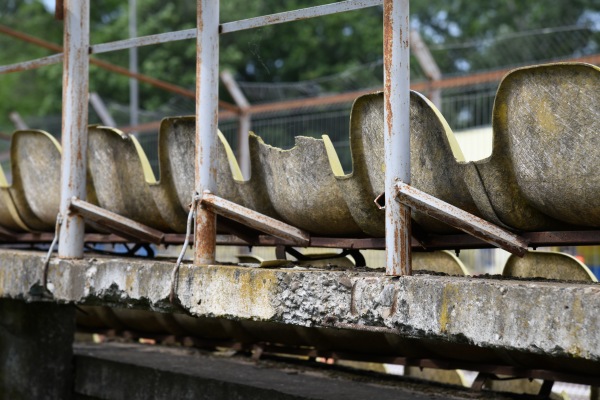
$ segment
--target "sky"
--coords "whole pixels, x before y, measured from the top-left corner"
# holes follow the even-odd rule
[[[42,0],[42,2],[48,11],[54,13],[55,9],[55,0]]]

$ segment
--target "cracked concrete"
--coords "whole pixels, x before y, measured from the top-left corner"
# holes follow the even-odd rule
[[[246,341],[261,339],[263,332],[280,330],[289,342],[294,335],[301,337],[303,342],[322,347],[401,355],[415,352],[423,357],[445,357],[514,364],[542,368],[552,365],[569,372],[600,373],[600,338],[598,310],[600,306],[600,286],[596,284],[421,275],[393,278],[378,272],[281,269],[263,269],[233,266],[181,266],[177,293],[180,306],[172,306],[168,300],[172,262],[151,260],[96,257],[79,260],[51,260],[49,275],[54,302],[132,308],[161,312],[185,313],[222,326],[221,317],[230,321],[220,336],[244,336]],[[0,255],[0,297],[37,301],[31,289],[41,282],[42,253],[1,250]]]

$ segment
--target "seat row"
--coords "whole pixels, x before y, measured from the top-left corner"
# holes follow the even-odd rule
[[[600,111],[600,68],[585,64],[552,64],[515,70],[506,76],[499,87],[493,110],[493,153],[488,159],[466,163],[453,133],[440,112],[422,94],[410,92],[411,145],[411,184],[424,192],[513,231],[565,230],[581,227],[600,227]],[[349,140],[352,154],[352,172],[343,171],[334,147],[326,135],[321,139],[297,137],[295,148],[284,150],[267,145],[256,135],[250,133],[251,176],[244,180],[230,146],[220,132],[218,150],[218,195],[244,206],[289,223],[315,235],[330,236],[383,237],[385,232],[384,214],[372,201],[384,190],[383,93],[374,93],[357,98],[352,108]],[[110,127],[90,126],[88,140],[88,200],[106,209],[163,231],[183,233],[194,186],[194,153],[195,121],[193,117],[169,117],[162,121],[159,134],[159,158],[160,180],[156,180],[146,156],[135,138]],[[12,185],[0,174],[0,226],[14,231],[52,231],[59,207],[60,179],[60,144],[50,135],[42,131],[15,131],[11,145]],[[453,229],[425,215],[416,213],[413,218],[427,231],[449,234]]]

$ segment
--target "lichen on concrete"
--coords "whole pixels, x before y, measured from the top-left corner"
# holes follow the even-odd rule
[[[531,364],[531,357],[559,357],[569,370],[597,370],[600,359],[600,339],[598,310],[600,306],[600,285],[554,282],[423,275],[394,278],[379,273],[350,270],[270,269],[233,266],[203,266],[183,265],[179,274],[176,305],[169,302],[170,279],[173,263],[162,261],[99,257],[91,259],[51,261],[48,278],[52,288],[52,301],[58,302],[130,308],[162,312],[184,313],[218,327],[214,334],[257,340],[267,332],[273,332],[273,336],[329,348],[359,349],[381,353],[408,354],[412,352],[431,357],[468,357],[475,361],[501,362],[521,356]],[[0,297],[43,301],[30,293],[31,288],[40,284],[42,257],[40,253],[2,250],[0,254]],[[205,328],[199,328],[198,332],[210,332]],[[162,317],[162,325],[169,322]],[[229,321],[225,326],[218,321]]]

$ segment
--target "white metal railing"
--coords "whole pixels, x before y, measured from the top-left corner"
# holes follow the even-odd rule
[[[232,22],[219,24],[219,12],[220,4],[218,0],[197,0],[197,28],[148,36],[89,46],[89,0],[64,0],[64,18],[65,22],[64,53],[16,64],[0,67],[0,73],[22,71],[63,61],[63,118],[61,182],[61,200],[60,213],[63,217],[59,245],[59,257],[81,257],[83,253],[84,227],[82,218],[68,207],[72,198],[85,199],[89,63],[89,55],[172,41],[197,38],[197,46],[195,194],[190,193],[190,198],[205,191],[216,192],[216,139],[218,108],[219,35],[236,31],[311,18],[384,4],[384,18],[385,122],[386,195],[390,200],[395,198],[395,186],[398,178],[405,183],[410,183],[409,108],[409,0],[351,0]],[[386,228],[387,274],[411,274],[410,259],[410,208],[393,200],[386,203]],[[196,264],[209,264],[215,262],[216,234],[216,215],[198,202],[196,222],[194,260]]]
[[[385,119],[385,152],[386,174],[385,185],[388,200],[395,198],[395,181],[399,178],[408,183],[410,178],[409,85],[410,81],[409,56],[409,0],[384,0],[384,23]],[[196,148],[196,192],[202,194],[206,188],[216,187],[216,173],[214,151],[218,110],[216,95],[218,80],[218,22],[219,0],[198,0],[197,67]],[[387,274],[411,274],[411,252],[410,207],[389,200],[386,210],[386,244]],[[347,1],[332,4],[220,25],[223,31],[233,31],[308,18],[370,6],[381,5],[381,1]],[[215,262],[216,238],[216,228],[215,215],[200,204],[197,209],[194,261],[199,264]]]
[[[398,180],[410,185],[411,173],[410,146],[410,123],[409,119],[410,101],[410,57],[409,34],[410,30],[409,17],[409,1],[385,1],[384,8],[384,128],[385,174],[386,218],[386,272],[391,275],[411,274],[411,210],[408,206],[395,201],[395,186]]]
[[[219,33],[223,34],[261,27],[328,15],[341,12],[351,11],[383,4],[383,0],[347,0],[341,2],[320,6],[285,12],[253,18],[230,22],[219,25]],[[89,54],[99,54],[132,48],[197,38],[197,28],[143,36],[105,43],[92,45],[89,48]],[[55,64],[62,62],[62,53],[7,66],[0,67],[0,73],[15,72]]]
[[[65,258],[79,258],[83,256],[85,225],[81,215],[70,210],[71,198],[86,199],[87,140],[88,110],[89,58],[88,54],[90,33],[89,28],[90,5],[88,0],[66,0],[64,12],[64,50],[63,73],[62,126],[61,196],[60,202],[59,217],[62,221],[59,244],[59,256]]]

